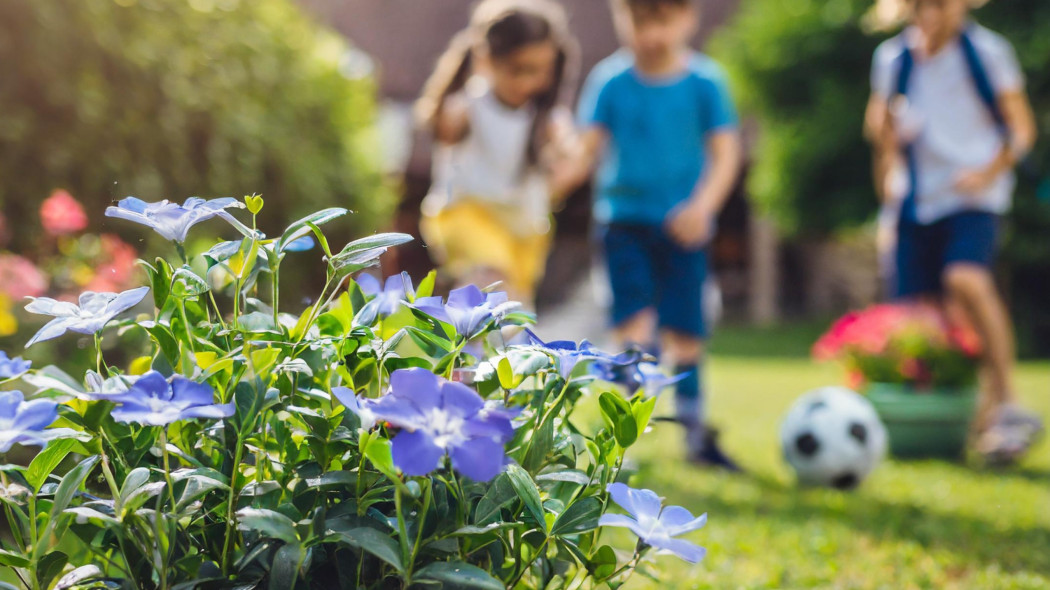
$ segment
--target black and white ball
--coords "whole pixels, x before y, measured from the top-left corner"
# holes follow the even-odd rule
[[[781,427],[781,441],[785,459],[794,469],[802,484],[826,486],[846,490],[855,488],[871,473],[885,455],[887,447],[887,433],[873,406],[861,395],[843,387],[827,387],[807,393],[795,402],[783,420]]]

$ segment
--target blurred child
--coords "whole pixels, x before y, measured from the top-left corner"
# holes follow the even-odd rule
[[[686,428],[689,457],[698,463],[737,468],[720,450],[713,432],[704,427],[702,365],[706,332],[702,310],[702,290],[707,271],[706,247],[714,233],[714,222],[737,181],[742,158],[736,114],[721,66],[688,46],[698,27],[698,10],[690,0],[611,0],[614,17],[624,48],[597,65],[586,83],[580,105],[580,122],[585,128],[576,165],[562,167],[558,177],[584,179],[605,151],[598,171],[594,215],[601,226],[613,297],[611,318],[619,341],[656,349],[657,331],[661,336],[664,358],[689,377],[676,384],[677,417]]]
[[[454,38],[426,86],[417,107],[421,121],[434,133],[435,142],[432,191],[423,204],[422,234],[446,273],[457,282],[485,285],[501,280],[511,297],[530,305],[545,268],[551,237],[551,191],[545,165],[572,124],[570,115],[557,116],[563,89],[572,69],[573,43],[568,34],[566,16],[559,5],[550,0],[486,0],[476,7],[469,27]]]
[[[992,462],[1009,463],[1021,456],[1042,432],[1041,420],[1017,406],[1012,374],[1015,358],[1012,323],[996,288],[992,270],[999,246],[1001,216],[1008,211],[1015,182],[1013,167],[1031,150],[1036,132],[1033,115],[1024,88],[1024,80],[1015,52],[1007,40],[969,19],[970,0],[907,0],[904,5],[912,25],[877,49],[872,72],[873,93],[868,110],[868,128],[876,146],[876,180],[885,201],[896,211],[895,295],[899,297],[942,296],[951,306],[960,308],[985,342],[988,383],[984,398],[978,449]],[[904,171],[904,183],[888,180]]]

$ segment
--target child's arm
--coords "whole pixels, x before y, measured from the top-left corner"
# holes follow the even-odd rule
[[[696,188],[692,197],[669,215],[668,229],[672,238],[681,246],[687,248],[699,248],[710,239],[715,218],[724,206],[737,182],[742,162],[742,150],[740,137],[736,128],[728,128],[712,132],[707,139],[707,149],[709,160],[708,170]]]
[[[459,95],[452,95],[443,100],[433,120],[433,133],[436,141],[447,144],[456,144],[463,140],[469,132],[469,106],[466,99]]]
[[[961,192],[969,194],[979,194],[1004,173],[1016,166],[1031,150],[1034,145],[1037,134],[1037,129],[1031,105],[1027,96],[1023,90],[1005,92],[1000,95],[998,102],[1009,131],[1009,143],[1005,144],[996,158],[987,167],[962,171],[956,179],[955,188]]]
[[[872,144],[873,158],[873,178],[877,197],[884,203],[889,200],[887,182],[891,172],[899,162],[900,158],[899,150],[889,105],[885,98],[873,92],[869,101],[865,116],[864,136]]]
[[[553,201],[559,202],[565,199],[574,191],[586,182],[592,173],[599,157],[608,140],[608,133],[597,125],[584,131],[567,151],[560,160],[552,164],[549,182]]]

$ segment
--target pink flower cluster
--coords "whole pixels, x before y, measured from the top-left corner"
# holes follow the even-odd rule
[[[67,191],[60,189],[55,191],[41,204],[40,213],[42,225],[46,233],[53,237],[69,235],[83,231],[88,226],[88,218],[81,204]]]
[[[849,313],[841,318],[817,341],[812,350],[813,356],[819,360],[835,360],[849,353],[872,355],[886,354],[891,346],[903,339],[911,340],[921,339],[931,348],[955,350],[975,359],[981,352],[981,342],[975,332],[967,326],[949,321],[948,316],[938,307],[927,304],[882,304],[870,307],[862,311]]]
[[[966,324],[952,320],[943,308],[929,304],[883,304],[847,314],[836,322],[812,347],[812,356],[821,361],[842,360],[847,368],[849,385],[857,389],[868,382],[889,380],[914,384],[922,388],[934,387],[944,378],[954,379],[976,365],[975,360],[982,354],[982,344],[976,333]]]

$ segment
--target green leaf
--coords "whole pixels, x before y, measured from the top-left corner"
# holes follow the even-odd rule
[[[121,526],[121,521],[113,517],[93,509],[81,506],[67,509],[64,513],[73,516],[78,523],[90,522],[104,528],[112,526]]]
[[[632,411],[636,424],[638,433],[644,432],[648,425],[655,408],[658,397],[654,396],[646,399],[636,401],[632,405]]]
[[[433,581],[439,583],[442,587],[468,590],[505,590],[503,583],[478,567],[462,562],[436,562],[426,566],[415,573],[414,578],[423,581]]]
[[[638,432],[638,427],[630,405],[618,394],[606,391],[601,393],[599,397],[599,404],[603,417],[611,427],[615,439],[621,447],[627,448],[637,440]]]
[[[77,586],[94,578],[99,578],[103,577],[103,572],[97,565],[85,565],[77,568],[69,572],[59,580],[53,590],[66,590]]]
[[[377,234],[351,242],[338,254],[331,258],[329,262],[332,269],[341,277],[375,265],[383,254],[391,247],[409,242],[414,239],[411,235],[396,233],[387,233],[383,234]]]
[[[50,587],[52,580],[60,574],[68,562],[68,555],[61,551],[51,550],[39,560],[36,571],[39,587],[44,588]]]
[[[171,290],[171,294],[178,299],[182,300],[199,297],[209,291],[210,287],[206,281],[195,273],[189,268],[184,266],[176,270],[172,276]]]
[[[616,571],[617,561],[615,551],[609,545],[602,545],[593,556],[587,566],[592,575],[599,581],[603,580],[611,575]]]
[[[0,565],[19,568],[27,568],[31,562],[27,557],[16,553],[0,549]]]
[[[512,503],[518,497],[507,474],[503,473],[496,478],[479,502],[476,509],[474,521],[479,525],[485,525],[496,520],[502,509]]]
[[[138,261],[146,270],[149,280],[153,296],[156,309],[160,310],[164,309],[169,297],[171,284],[172,270],[169,264],[162,258],[156,258],[155,262],[155,266],[143,261]]]
[[[502,388],[508,390],[513,389],[518,383],[515,382],[515,377],[513,368],[509,359],[503,356],[498,362],[497,367],[497,376]]]
[[[303,218],[291,224],[284,232],[278,242],[276,250],[279,253],[283,252],[287,245],[292,242],[307,235],[312,231],[308,224],[319,226],[345,215],[350,212],[346,209],[342,208],[329,208],[314,213]]]
[[[454,346],[449,340],[413,326],[407,326],[404,330],[413,342],[420,347],[424,354],[433,358],[440,358],[451,352]]]
[[[143,467],[138,467],[128,473],[120,490],[120,500],[122,504],[127,501],[131,494],[140,488],[148,482],[150,473],[148,469]]]
[[[415,293],[410,296],[413,302],[417,299],[432,296],[435,288],[436,280],[436,271],[432,271],[416,286]]]
[[[506,472],[510,482],[515,492],[525,505],[527,511],[532,517],[536,524],[542,527],[546,528],[544,512],[538,488],[528,472],[516,465],[510,465]]]
[[[34,493],[38,492],[49,476],[54,470],[72,450],[76,442],[70,439],[61,439],[52,442],[32,460],[24,475]]]
[[[290,544],[298,544],[299,538],[293,521],[286,516],[273,510],[256,508],[243,508],[236,513],[239,529],[255,531],[267,538],[277,539]]]
[[[375,468],[393,481],[399,481],[392,457],[391,444],[389,440],[378,436],[369,440],[364,452],[364,454]]]
[[[573,469],[544,473],[535,477],[536,482],[558,482],[573,483],[578,485],[585,486],[590,483],[590,477],[582,471]]]
[[[370,527],[359,527],[344,531],[332,531],[334,537],[350,546],[368,553],[378,558],[392,566],[399,572],[403,572],[403,566],[397,542],[390,536]]]
[[[297,542],[285,545],[275,552],[269,575],[269,590],[293,590],[299,577],[299,568],[302,557],[302,546]]]
[[[558,517],[551,529],[551,535],[574,535],[595,529],[602,512],[602,503],[594,497],[588,497],[573,503]]]
[[[49,539],[57,524],[61,515],[68,507],[73,498],[76,491],[83,483],[98,460],[99,456],[93,456],[85,459],[66,474],[57,488],[53,497],[49,520],[40,539]],[[46,544],[42,542],[38,547],[34,547],[34,553],[44,548]]]
[[[247,209],[251,214],[256,215],[264,208],[264,200],[262,196],[253,194],[245,196],[244,199]]]

